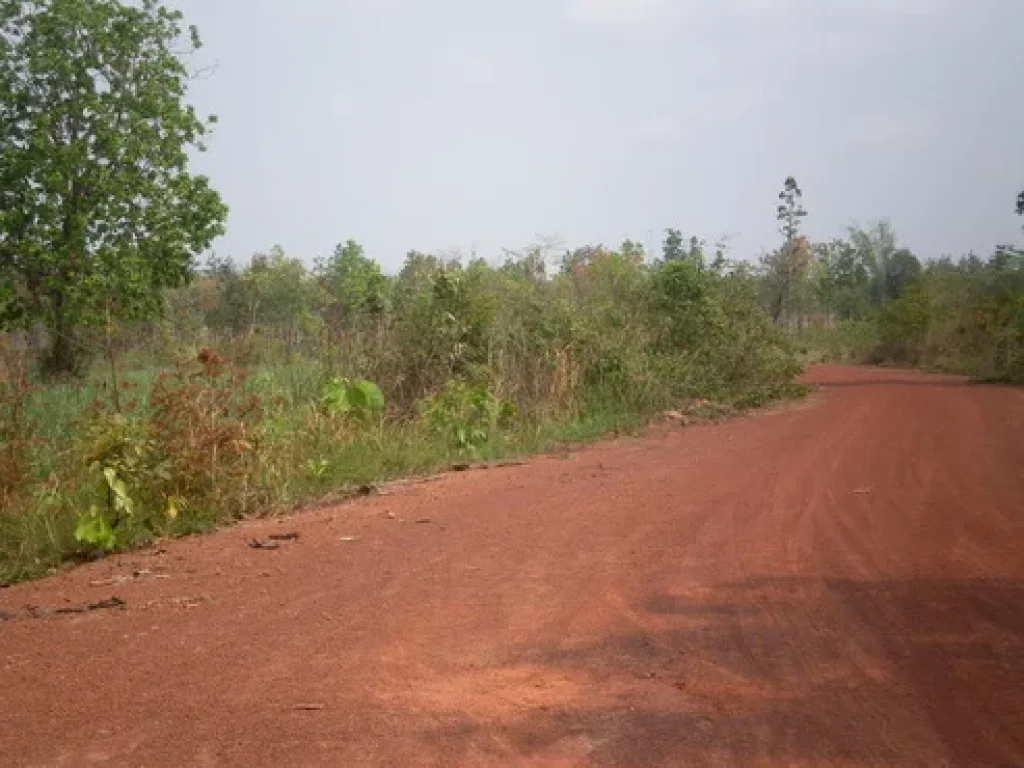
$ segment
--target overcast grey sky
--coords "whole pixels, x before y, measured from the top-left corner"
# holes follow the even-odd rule
[[[888,216],[905,244],[924,257],[975,250],[986,255],[998,242],[1021,241],[1021,220],[1012,214],[1015,195],[1024,185],[1024,0],[223,0],[176,0],[207,42],[198,62],[217,63],[216,74],[193,87],[193,102],[222,119],[200,168],[211,175],[231,207],[228,233],[215,250],[240,260],[275,243],[308,260],[353,237],[391,271],[409,250],[475,249],[488,258],[529,243],[537,234],[558,235],[570,246],[632,238],[646,243],[670,225],[712,240],[731,234],[736,257],[752,257],[776,245],[774,206],[785,175],[794,174],[804,190],[808,233],[815,239],[842,233],[848,223]]]

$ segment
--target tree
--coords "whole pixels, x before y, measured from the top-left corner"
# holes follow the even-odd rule
[[[810,274],[813,261],[813,254],[809,241],[801,235],[774,252],[764,257],[761,264],[769,313],[776,322],[784,320],[788,322],[796,320],[797,324],[802,322],[803,312],[807,305],[810,292]]]
[[[677,351],[694,347],[700,342],[702,333],[710,330],[706,321],[708,296],[710,291],[711,279],[708,273],[700,269],[698,264],[690,259],[667,261],[654,272],[651,289],[651,304],[657,317],[663,318],[660,324],[660,343],[668,351]]]
[[[203,119],[184,100],[190,75],[182,55],[175,51],[182,35],[181,15],[152,0],[126,5],[116,0],[0,0],[0,327],[27,328],[43,322],[49,333],[48,368],[54,372],[73,372],[79,365],[79,351],[73,339],[77,328],[108,321],[112,313],[129,320],[160,312],[162,289],[186,283],[192,277],[194,260],[222,232],[227,210],[206,177],[189,174],[189,149],[203,150],[202,140],[215,118]],[[198,34],[192,27],[188,54],[201,46]]]
[[[272,328],[282,333],[290,348],[294,344],[303,328],[311,328],[316,325],[315,312],[319,303],[319,289],[316,283],[309,279],[307,271],[301,260],[287,256],[281,246],[275,244],[268,254],[255,254],[242,277],[246,297],[248,301],[249,333],[253,333],[258,327]]]
[[[899,299],[907,290],[913,284],[919,280],[922,274],[922,265],[916,256],[909,249],[901,248],[894,252],[888,263],[885,278],[885,295],[888,300]]]
[[[707,246],[706,241],[694,235],[690,239],[690,245],[688,253],[688,258],[699,266],[703,266],[704,262],[704,253]]]
[[[896,234],[889,221],[882,219],[868,228],[854,226],[849,229],[850,241],[861,259],[872,272],[871,299],[873,304],[884,307],[893,296],[890,283],[890,264],[898,250]]]
[[[217,302],[206,312],[205,323],[213,330],[237,334],[241,333],[250,325],[249,298],[249,287],[243,279],[243,273],[232,260],[212,255],[202,273],[217,286]]]
[[[566,253],[562,259],[561,270],[562,274],[581,276],[585,274],[591,266],[608,256],[611,252],[604,245],[589,245],[580,247]]]
[[[780,223],[780,232],[784,235],[786,244],[791,245],[800,234],[800,220],[808,215],[802,204],[802,191],[794,177],[790,176],[786,178],[783,189],[779,194],[780,203],[777,209],[777,219]]]
[[[506,274],[512,275],[536,283],[543,282],[547,275],[547,269],[545,257],[540,247],[536,245],[532,245],[521,251],[505,250],[505,261],[501,269]]]
[[[679,230],[670,228],[666,230],[666,236],[663,245],[663,258],[666,262],[679,260],[684,258],[687,254],[683,244],[683,236]]]
[[[780,231],[786,240],[780,249],[763,260],[769,299],[770,313],[775,321],[795,319],[801,322],[808,277],[812,260],[812,256],[809,242],[800,235],[800,222],[807,214],[802,203],[802,191],[793,176],[785,178],[783,189],[778,196],[780,203],[777,208],[777,219],[780,223]]]
[[[626,239],[622,244],[619,250],[621,255],[629,262],[636,265],[643,264],[646,260],[646,256],[644,248],[641,243]]]
[[[679,229],[666,229],[666,237],[663,244],[663,259],[666,262],[688,259],[703,268],[704,262],[704,254],[707,242],[696,236],[685,238]]]
[[[846,240],[835,239],[830,242],[817,244],[814,248],[817,265],[817,292],[819,300],[829,318],[842,320],[857,319],[863,316],[869,304],[871,273],[855,248]]]
[[[337,328],[354,329],[364,320],[379,318],[386,310],[388,281],[375,261],[366,256],[362,246],[350,239],[343,245],[339,243],[331,256],[317,265],[317,271],[322,285],[329,297],[329,309],[332,325]]]

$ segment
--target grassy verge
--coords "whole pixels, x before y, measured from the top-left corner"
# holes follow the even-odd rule
[[[663,398],[590,398],[587,405],[498,419],[502,404],[480,388],[456,388],[452,397],[433,399],[419,415],[330,413],[317,395],[324,381],[315,371],[281,367],[238,377],[228,368],[200,364],[171,374],[142,369],[124,375],[119,411],[111,407],[111,391],[98,381],[34,388],[23,392],[18,406],[7,392],[8,461],[4,471],[4,509],[0,516],[0,584],[46,575],[63,563],[139,546],[160,537],[201,533],[245,517],[275,514],[398,478],[430,474],[455,465],[523,458],[640,429],[669,405]],[[801,393],[797,385],[778,385],[741,393],[723,405],[704,401],[693,417],[709,417]],[[81,539],[83,519],[109,526],[113,534],[103,543]]]

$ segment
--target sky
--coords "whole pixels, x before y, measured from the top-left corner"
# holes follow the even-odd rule
[[[208,71],[191,86],[190,101],[221,120],[196,169],[210,175],[231,209],[227,234],[214,245],[216,253],[241,261],[276,244],[309,263],[351,237],[392,272],[409,251],[474,253],[492,260],[544,238],[570,247],[635,239],[658,250],[667,226],[714,241],[728,236],[733,258],[754,258],[779,244],[774,208],[785,177],[793,174],[804,192],[805,232],[814,240],[842,235],[848,225],[889,217],[903,244],[923,258],[974,251],[987,256],[997,244],[1024,240],[1013,203],[1024,184],[1024,2],[1017,0],[174,0],[206,42],[192,64]]]

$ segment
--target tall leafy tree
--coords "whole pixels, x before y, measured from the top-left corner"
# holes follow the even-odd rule
[[[1003,258],[1012,256],[1021,257],[1024,253],[1021,248],[1007,243],[997,245],[997,258],[1001,253]],[[1024,191],[1021,191],[1017,196],[1016,200],[1015,211],[1018,216],[1024,216]]]
[[[765,272],[765,284],[769,293],[768,302],[771,315],[777,321],[783,318],[789,320],[795,317],[799,323],[808,290],[808,278],[812,261],[811,244],[800,234],[801,220],[808,215],[802,203],[802,191],[794,177],[790,176],[785,179],[782,191],[778,194],[779,202],[776,212],[780,233],[786,238],[781,248],[764,258],[762,266]]]
[[[190,76],[186,57],[201,45],[194,26],[183,42],[182,15],[154,0],[126,4],[113,0],[0,0],[0,322],[5,328],[45,325],[49,333],[49,367],[56,372],[73,372],[80,356],[74,340],[76,328],[106,321],[112,313],[131,320],[159,312],[162,289],[189,281],[195,260],[222,231],[227,209],[205,176],[189,173],[190,149],[203,150],[203,139],[214,119],[202,119],[185,100]]]
[[[819,300],[829,319],[847,320],[863,317],[869,305],[869,296],[871,280],[871,272],[856,249],[847,241],[842,239],[834,239],[830,242],[817,244],[814,248],[817,264],[817,276],[816,287]]]
[[[621,255],[631,263],[639,265],[645,263],[646,257],[643,245],[641,243],[626,239],[622,244],[619,250]]]
[[[901,248],[894,252],[887,265],[884,290],[887,300],[895,300],[903,296],[907,289],[921,278],[922,272],[922,266],[919,260],[909,249]]]
[[[317,266],[319,278],[329,298],[329,312],[334,327],[350,330],[359,326],[362,321],[380,317],[386,309],[388,281],[375,261],[365,255],[363,247],[352,239],[338,245],[331,256],[321,261]]]
[[[869,266],[872,273],[871,300],[876,306],[885,306],[893,296],[890,281],[891,264],[898,250],[896,233],[889,221],[883,219],[866,228],[858,226],[851,227],[849,231],[850,241],[862,261]]]
[[[268,254],[255,254],[242,276],[242,280],[248,305],[250,334],[260,327],[274,330],[292,344],[302,327],[315,327],[315,314],[320,302],[319,286],[310,278],[304,265],[300,259],[287,256],[281,245],[274,245]]]
[[[665,262],[677,261],[687,259],[703,267],[706,242],[697,236],[685,238],[680,230],[671,228],[666,230],[666,235],[663,245],[663,258]]]
[[[780,232],[784,235],[787,246],[792,244],[800,234],[801,220],[808,215],[802,204],[803,194],[795,178],[790,176],[785,179],[783,188],[779,195],[779,204],[777,208],[777,219],[780,223]]]
[[[687,251],[684,246],[684,241],[682,233],[677,229],[666,229],[666,234],[662,249],[663,253],[663,258],[666,262],[679,260],[683,259],[687,255]]]

